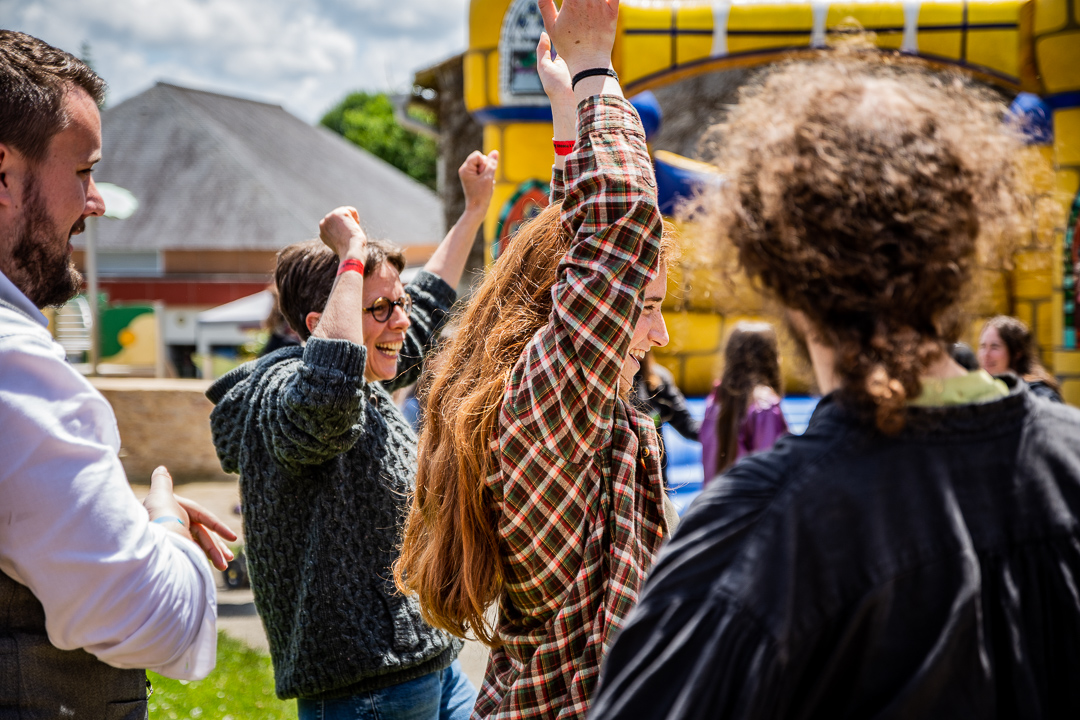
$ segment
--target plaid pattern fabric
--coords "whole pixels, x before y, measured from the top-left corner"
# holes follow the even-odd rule
[[[492,652],[473,717],[507,720],[530,718],[584,718],[604,654],[634,603],[663,537],[662,486],[655,429],[651,420],[617,397],[619,375],[642,305],[641,292],[657,271],[661,223],[653,174],[640,122],[631,105],[621,98],[598,95],[580,106],[578,144],[567,165],[562,221],[575,240],[560,266],[560,279],[553,289],[554,308],[548,325],[532,339],[511,374],[492,445],[499,466],[485,482],[499,511],[505,585],[498,625],[504,644]],[[555,177],[552,189],[561,193],[561,178]]]

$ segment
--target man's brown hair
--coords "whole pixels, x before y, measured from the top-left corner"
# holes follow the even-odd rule
[[[311,335],[306,324],[306,316],[311,312],[323,312],[333,288],[339,263],[337,256],[330,248],[317,238],[292,244],[278,252],[275,273],[275,279],[280,310],[291,328],[305,341]],[[405,257],[400,248],[384,240],[368,239],[365,247],[364,276],[368,277],[381,263],[387,262],[400,273],[405,269]]]
[[[82,88],[100,105],[104,98],[106,84],[90,67],[72,55],[27,34],[9,30],[0,30],[0,143],[11,147],[33,162],[40,162],[45,156],[51,139],[65,128],[69,121],[64,109],[64,96],[75,87]]]

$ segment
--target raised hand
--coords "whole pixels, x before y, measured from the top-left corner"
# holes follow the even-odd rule
[[[568,111],[571,116],[576,116],[576,105],[571,83],[572,79],[565,60],[562,56],[557,55],[553,58],[550,37],[546,32],[542,32],[537,48],[537,70],[546,94],[550,101],[556,125],[558,125],[558,113]],[[572,139],[576,133],[572,133],[568,137],[559,139]],[[560,134],[556,127],[556,135]]]
[[[495,173],[498,165],[499,154],[497,150],[493,150],[488,156],[479,151],[473,151],[459,168],[458,173],[464,192],[466,201],[466,210],[486,214],[489,205],[493,194]]]
[[[335,209],[326,215],[320,223],[320,239],[337,254],[339,258],[344,258],[350,247],[356,244],[363,245],[366,241],[366,236],[360,225],[357,210],[352,207],[344,206]]]
[[[610,60],[616,34],[619,0],[564,0],[561,9],[556,9],[555,0],[538,0],[538,6],[544,21],[545,28],[558,55],[564,59],[571,77],[582,70],[598,67],[605,68],[610,66]]]

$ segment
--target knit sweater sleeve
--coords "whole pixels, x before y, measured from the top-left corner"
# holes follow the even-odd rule
[[[259,368],[245,380],[235,385],[221,398],[210,418],[220,456],[228,449],[227,432],[230,428],[240,432],[252,427],[263,436],[264,443],[279,464],[293,472],[299,472],[305,466],[323,463],[350,449],[363,436],[366,398],[363,373],[366,360],[366,348],[344,340],[310,338],[299,358],[293,357]],[[228,472],[237,463],[236,457],[228,463],[224,456],[221,463]]]
[[[407,332],[398,365],[398,374],[392,380],[384,382],[387,391],[391,392],[416,382],[422,370],[424,359],[435,344],[448,316],[449,311],[457,296],[453,288],[435,274],[422,270],[406,288],[413,301],[413,307],[410,317],[411,324]]]

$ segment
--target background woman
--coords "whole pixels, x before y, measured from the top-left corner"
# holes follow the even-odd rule
[[[731,333],[725,348],[725,364],[722,377],[708,397],[700,436],[703,448],[702,459],[706,484],[745,455],[771,447],[778,438],[789,432],[780,404],[782,390],[777,339],[771,324],[759,322],[739,322]]]
[[[1063,402],[1057,381],[1042,365],[1037,358],[1029,328],[1021,321],[1013,317],[1001,315],[988,320],[980,335],[978,357],[981,366],[992,375],[999,375],[1011,371],[1020,376],[1028,385],[1033,394],[1059,403]]]

